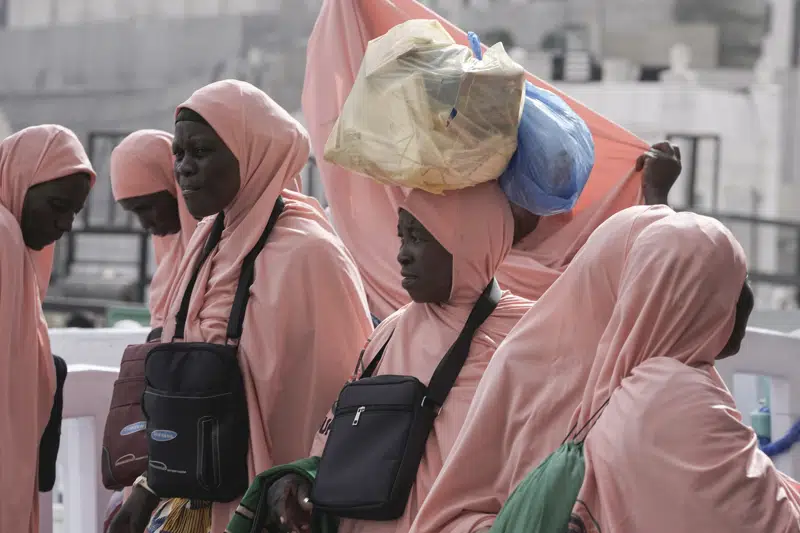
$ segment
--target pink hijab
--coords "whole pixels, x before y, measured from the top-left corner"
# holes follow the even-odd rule
[[[322,156],[327,139],[351,89],[369,40],[385,34],[390,28],[410,19],[437,19],[459,44],[468,45],[466,33],[415,0],[325,0],[308,43],[306,74],[302,99],[303,111],[309,126],[311,140],[337,231],[354,256],[364,279],[372,312],[381,319],[408,303],[394,259],[399,245],[394,225],[394,215],[408,191],[383,185],[325,162]],[[563,270],[594,229],[616,211],[642,202],[640,173],[631,174],[636,158],[648,147],[642,140],[529,73],[529,82],[559,94],[586,122],[594,137],[596,160],[592,174],[573,213],[544,219],[532,235],[513,249],[496,276],[502,285],[515,294],[531,299],[537,299]]]
[[[631,244],[646,227],[675,213],[666,206],[648,207],[641,206],[627,209],[611,217],[592,235],[571,264],[517,325],[497,351],[483,377],[461,432],[411,531],[415,533],[472,533],[492,524],[495,516],[518,483],[560,444],[568,432],[570,420],[579,404],[598,344],[612,316],[622,272]]]
[[[379,326],[365,353],[366,364],[392,335],[377,374],[412,375],[427,383],[439,362],[460,333],[473,306],[510,249],[513,238],[513,220],[508,203],[495,181],[439,196],[417,190],[411,192],[402,207],[420,221],[453,256],[453,283],[449,303],[441,305],[411,303],[391,316]],[[479,329],[473,340],[467,361],[434,424],[405,514],[395,522],[342,521],[338,533],[404,533],[408,531],[454,443],[483,373],[498,346],[532,304],[505,291],[497,308]],[[324,447],[324,437],[319,436],[311,455],[319,455]]]
[[[50,416],[56,384],[47,325],[41,308],[52,270],[53,244],[38,253],[25,247],[20,225],[24,200],[29,187],[80,172],[88,174],[94,183],[95,175],[85,151],[73,132],[60,126],[45,125],[26,128],[0,142],[0,229],[4,245],[0,258],[0,316],[4,325],[0,349],[0,446],[3,456],[0,472],[0,531],[38,533],[38,506],[37,467],[39,442]]]
[[[155,328],[163,325],[167,309],[168,285],[173,271],[179,266],[185,250],[198,223],[189,212],[184,200],[179,191],[173,168],[172,134],[157,130],[139,130],[129,135],[112,151],[110,167],[112,192],[116,201],[166,191],[177,199],[181,230],[175,234],[163,236],[152,236],[157,267],[150,285],[149,308],[151,316],[151,326]]]
[[[178,108],[189,108],[204,118],[239,160],[242,188],[225,212],[225,226],[220,243],[201,269],[190,301],[185,340],[224,343],[228,319],[243,260],[263,232],[278,196],[283,195],[286,206],[258,259],[239,350],[239,361],[245,380],[250,418],[250,477],[273,466],[305,457],[319,424],[352,371],[356,359],[372,329],[363,288],[351,256],[339,240],[316,201],[285,188],[305,165],[309,151],[307,134],[300,124],[264,93],[246,82],[228,80],[217,82],[198,90]],[[212,227],[213,216],[199,223],[171,286],[169,311],[162,338],[171,340],[175,329],[175,315],[192,272]],[[235,503],[214,505],[212,532],[222,533],[236,507]]]
[[[631,248],[620,282],[619,297],[609,324],[599,344],[580,407],[573,420],[582,424],[610,398],[610,403],[591,430],[585,443],[586,474],[572,520],[577,528],[581,523],[588,531],[610,533],[647,532],[800,532],[800,497],[789,480],[778,473],[770,460],[758,449],[756,435],[742,421],[733,399],[713,368],[714,362],[732,333],[737,300],[746,276],[745,254],[736,239],[716,220],[683,212],[664,219],[645,229]]]

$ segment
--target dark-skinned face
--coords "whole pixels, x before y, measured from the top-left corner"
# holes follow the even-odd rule
[[[401,244],[397,259],[400,264],[403,278],[402,285],[414,302],[421,303],[445,303],[450,299],[452,283],[453,257],[430,233],[415,217],[406,211],[400,209],[398,224],[398,234],[400,238]]]
[[[513,244],[516,245],[525,237],[533,232],[537,227],[541,217],[528,211],[522,207],[510,201],[509,201],[514,221],[514,231]]]
[[[173,152],[175,156],[175,173],[188,209],[194,217],[200,219],[221,212],[231,204],[239,191],[240,185],[239,163],[235,156],[210,126],[195,121],[180,121],[175,124],[175,133],[173,143]]]
[[[36,250],[40,250],[60,239],[63,234],[71,231],[75,215],[83,208],[91,188],[90,176],[85,173],[76,173],[53,180],[35,185],[29,188],[24,199],[21,221],[21,227],[24,241],[27,247]]]
[[[754,308],[754,295],[750,284],[746,281],[743,287],[738,301],[737,301],[734,327],[728,342],[720,354],[716,359],[723,359],[735,355],[740,351],[741,345],[746,333],[746,329],[749,318]]]
[[[156,236],[164,236],[178,233],[181,228],[177,199],[171,195],[167,190],[150,194],[123,199],[118,202],[125,210],[133,213],[145,230]]]

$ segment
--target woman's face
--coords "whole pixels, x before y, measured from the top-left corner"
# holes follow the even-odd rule
[[[239,163],[235,156],[210,126],[198,122],[182,120],[176,123],[173,144],[173,152],[175,156],[175,173],[188,209],[195,218],[200,219],[221,212],[232,203],[240,187]]]
[[[171,195],[167,190],[150,194],[123,199],[118,202],[125,210],[133,213],[138,219],[142,227],[151,234],[157,236],[164,236],[178,233],[181,228],[177,199]]]
[[[534,231],[538,225],[541,217],[530,212],[512,202],[509,202],[514,220],[514,231],[513,244],[516,245],[518,243],[525,237]]]
[[[446,303],[450,297],[452,281],[453,257],[427,230],[415,217],[406,211],[400,209],[398,224],[398,234],[402,243],[397,258],[401,266],[402,285],[414,302],[421,303]]]
[[[741,343],[745,337],[747,324],[751,313],[754,307],[754,295],[751,287],[748,281],[746,281],[740,294],[739,300],[737,301],[734,328],[728,342],[720,354],[716,359],[723,359],[735,355],[740,351]]]
[[[64,233],[71,231],[75,215],[83,208],[91,188],[90,176],[85,173],[76,173],[53,180],[35,185],[29,188],[24,199],[21,223],[21,227],[24,241],[27,247],[34,250],[40,250],[60,239]]]

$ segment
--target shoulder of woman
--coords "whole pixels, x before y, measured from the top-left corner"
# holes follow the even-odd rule
[[[713,368],[693,368],[668,357],[659,357],[640,364],[613,394],[618,397],[621,408],[629,412],[630,427],[639,438],[646,436],[653,442],[671,441],[676,427],[697,429],[699,433],[692,438],[704,440],[707,432],[698,430],[702,427],[714,428],[718,431],[729,431],[738,432],[746,428],[741,421],[741,417],[728,390],[712,376]]]
[[[293,265],[305,264],[313,267],[315,262],[321,262],[325,264],[338,264],[355,267],[352,258],[336,234],[328,230],[312,220],[299,219],[292,227],[295,231],[284,232],[280,236],[282,247],[287,253],[287,261]]]

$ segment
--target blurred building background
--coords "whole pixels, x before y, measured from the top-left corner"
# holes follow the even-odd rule
[[[760,310],[797,308],[800,297],[800,160],[796,146],[800,141],[798,0],[429,0],[425,3],[463,28],[477,32],[487,43],[502,41],[513,57],[528,69],[651,142],[669,137],[681,146],[685,168],[671,200],[678,206],[714,214],[731,227],[747,249]],[[0,130],[12,131],[36,123],[55,122],[70,127],[82,137],[102,178],[107,176],[109,151],[126,133],[141,128],[171,129],[174,108],[199,86],[233,76],[257,84],[283,106],[299,115],[306,46],[321,0],[0,0]],[[148,242],[131,219],[114,206],[107,178],[99,180],[76,233],[62,242],[49,307],[55,313],[79,304],[100,316],[107,312],[110,301],[142,302],[147,276],[153,268]],[[312,163],[306,169],[306,191],[325,200]]]

